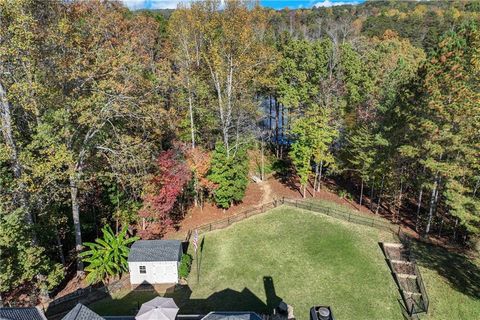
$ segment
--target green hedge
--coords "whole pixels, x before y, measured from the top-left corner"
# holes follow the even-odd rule
[[[182,278],[186,279],[190,273],[192,261],[192,256],[189,254],[184,254],[181,259],[180,265],[179,268],[179,277]]]

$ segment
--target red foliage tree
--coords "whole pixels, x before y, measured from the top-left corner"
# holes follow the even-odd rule
[[[198,202],[203,208],[203,196],[204,192],[208,193],[212,191],[215,187],[213,183],[207,179],[208,172],[210,168],[211,156],[209,152],[198,146],[194,149],[187,147],[183,146],[184,153],[186,158],[186,162],[192,173],[193,182],[193,186],[195,194],[195,205],[197,206]]]
[[[175,206],[191,178],[191,172],[183,159],[182,154],[173,150],[169,150],[161,153],[157,160],[158,173],[150,180],[145,189],[144,204],[139,214],[143,219],[140,236],[145,239],[151,239],[161,237],[167,227],[173,224],[175,216]]]

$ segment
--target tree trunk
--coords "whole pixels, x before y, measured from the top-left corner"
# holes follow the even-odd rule
[[[306,198],[306,184],[304,184],[303,187],[303,198]]]
[[[375,178],[372,183],[370,195],[370,210],[373,211],[373,207],[374,203],[373,201],[374,191]]]
[[[281,156],[283,159],[283,152],[285,136],[285,109],[284,105],[281,105],[281,147],[282,153],[281,151]]]
[[[269,95],[269,129],[271,135],[272,127],[272,97],[273,96]]]
[[[419,221],[420,213],[422,202],[423,191],[423,187],[421,187],[420,190],[418,200],[416,216],[416,231],[418,232]]]
[[[23,173],[23,169],[18,156],[18,150],[14,138],[12,126],[11,111],[11,106],[6,96],[6,92],[2,84],[0,82],[0,118],[2,126],[2,134],[9,151],[12,172],[15,179],[18,183],[19,189],[14,195],[14,201],[19,203],[21,208],[23,208],[25,216],[24,218],[27,225],[32,226],[34,223],[32,214],[29,207],[28,195],[26,191],[26,188],[21,179]],[[35,245],[37,241],[34,231],[32,234],[32,241]]]
[[[477,180],[476,184],[473,191],[473,197],[475,197],[479,187],[480,187],[480,176]]]
[[[438,182],[439,181],[438,172],[435,177],[434,184],[431,195],[430,204],[429,209],[428,220],[425,232],[427,234],[430,232],[431,224],[435,208],[435,204],[437,196]]]
[[[221,122],[222,130],[223,140],[226,150],[226,154],[227,158],[230,158],[229,137],[229,130],[231,122],[232,110],[232,105],[233,73],[233,61],[231,57],[229,59],[229,71],[227,77],[227,82],[225,90],[226,98],[224,102],[223,91],[219,74],[214,70],[209,63],[209,67],[212,79],[214,84],[218,102],[218,108]]]
[[[382,178],[381,185],[379,193],[379,196],[376,209],[375,214],[378,214],[381,203],[381,199],[383,191],[384,181],[385,175],[383,175]]]
[[[275,120],[276,124],[275,131],[275,135],[276,153],[276,157],[279,158],[279,103],[278,103],[275,98]]]
[[[59,235],[58,230],[59,229],[55,228],[55,237],[57,244],[57,248],[59,256],[60,259],[63,266],[66,267],[66,262],[65,257],[63,251],[63,246],[61,242],[60,236]]]
[[[262,135],[261,142],[261,180],[263,181],[265,180],[264,163],[264,142],[263,137]]]
[[[444,218],[442,215],[442,219],[441,221],[439,230],[438,237],[441,237],[443,227],[444,223]]]
[[[191,141],[192,149],[196,148],[195,147],[195,136],[194,123],[193,106],[192,95],[190,89],[189,90],[188,94],[189,110],[190,119],[191,137]],[[190,82],[188,79],[188,86]]]
[[[398,200],[398,204],[396,214],[396,218],[395,216],[394,222],[397,222],[397,220],[400,215],[400,210],[402,202],[403,190],[403,167],[401,171],[400,184],[399,195]]]
[[[315,171],[314,184],[313,186],[314,194],[317,190],[317,184],[319,172],[319,164],[317,163],[315,163]]]
[[[361,181],[361,190],[360,190],[361,192],[359,201],[359,205],[362,206],[363,195],[364,185],[364,181],[362,176]]]
[[[454,232],[453,237],[454,241],[456,241],[457,233],[458,218],[457,217],[455,221]]]
[[[83,263],[81,259],[78,255],[82,250],[83,244],[82,242],[81,227],[79,212],[78,189],[78,179],[76,175],[78,173],[72,173],[70,176],[70,186],[71,200],[73,221],[74,225],[75,237],[75,248],[77,255],[77,273],[83,273]]]
[[[193,194],[194,206],[197,207],[198,207],[199,203],[199,195],[198,197],[199,192],[198,183],[198,179],[195,172],[194,172],[192,176],[193,184],[194,196]]]
[[[323,166],[323,159],[320,163],[319,178],[317,188],[318,186],[318,190],[316,191],[320,191],[321,187],[322,176]]]

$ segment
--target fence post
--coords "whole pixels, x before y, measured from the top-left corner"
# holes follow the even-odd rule
[[[285,202],[285,197],[283,195],[282,200],[282,204],[286,203]]]
[[[212,224],[210,222],[209,227],[210,232],[212,229]]]

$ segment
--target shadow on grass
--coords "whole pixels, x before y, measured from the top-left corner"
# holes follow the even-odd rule
[[[214,293],[205,299],[196,299],[191,297],[192,292],[189,286],[179,286],[174,292],[168,293],[164,296],[173,298],[179,307],[181,314],[205,314],[211,311],[252,311],[264,314],[271,314],[275,308],[279,305],[282,299],[276,295],[273,279],[266,275],[263,279],[266,298],[266,302],[263,301],[247,288],[244,288],[241,292],[228,288]]]
[[[179,308],[179,314],[206,314],[212,311],[251,311],[263,314],[271,314],[282,300],[276,294],[273,279],[268,276],[263,277],[265,292],[267,298],[265,303],[248,288],[238,291],[228,288],[214,293],[206,298],[192,298],[192,291],[188,285],[179,285],[171,287],[164,293],[156,292],[154,286],[147,284],[143,284],[141,288],[130,292],[121,298],[116,298],[109,297],[101,301],[94,303],[90,306],[94,311],[103,316],[130,316],[135,315],[142,304],[158,296],[172,297]]]
[[[418,265],[435,270],[443,277],[448,280],[453,289],[476,299],[480,299],[480,267],[470,260],[470,258],[462,254],[452,252],[444,248],[430,244],[412,240],[411,245],[412,252]],[[428,290],[428,282],[427,284],[427,292]]]

